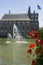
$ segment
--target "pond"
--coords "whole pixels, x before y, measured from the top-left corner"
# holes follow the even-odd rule
[[[31,65],[31,58],[28,58],[27,55],[27,50],[29,46],[28,47],[29,43],[16,43],[14,42],[10,43],[6,43],[6,41],[3,42],[2,40],[0,43],[0,65]],[[2,43],[3,43],[3,44],[2,45]]]

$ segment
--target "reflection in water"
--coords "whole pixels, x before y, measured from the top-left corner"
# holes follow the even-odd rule
[[[4,45],[0,45],[0,65],[26,65],[30,64],[31,65],[31,63],[30,58],[27,58],[26,49],[27,51],[28,44],[22,44],[12,43],[10,44],[11,43]]]
[[[12,65],[12,60],[13,56],[12,58],[13,54],[12,56],[12,48],[13,50],[12,45],[11,43],[10,45],[8,44],[4,45],[0,45],[0,65]]]

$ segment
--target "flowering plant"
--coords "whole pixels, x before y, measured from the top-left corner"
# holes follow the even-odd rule
[[[40,33],[35,31],[31,31],[29,34],[35,41],[36,42],[29,45],[29,50],[28,48],[27,53],[30,55],[27,57],[31,56],[33,60],[32,61],[32,65],[42,65],[43,61],[43,38],[42,38]]]

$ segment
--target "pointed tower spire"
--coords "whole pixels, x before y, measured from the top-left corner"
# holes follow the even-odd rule
[[[31,10],[29,5],[28,14],[29,18],[31,18]]]

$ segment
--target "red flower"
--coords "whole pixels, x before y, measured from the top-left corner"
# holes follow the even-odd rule
[[[28,35],[32,36],[35,31],[34,30],[28,33],[30,34]]]
[[[38,55],[38,50],[35,50],[35,54]]]
[[[35,39],[39,38],[40,34],[38,32],[33,34],[33,38]]]
[[[31,54],[32,52],[32,50],[31,49],[27,49],[29,50],[26,52]]]
[[[37,40],[36,42],[41,45],[42,43],[43,45],[43,40]]]
[[[32,64],[33,65],[35,65],[35,61],[33,59]]]
[[[37,44],[33,43],[29,45],[30,48],[34,48],[36,45]]]

